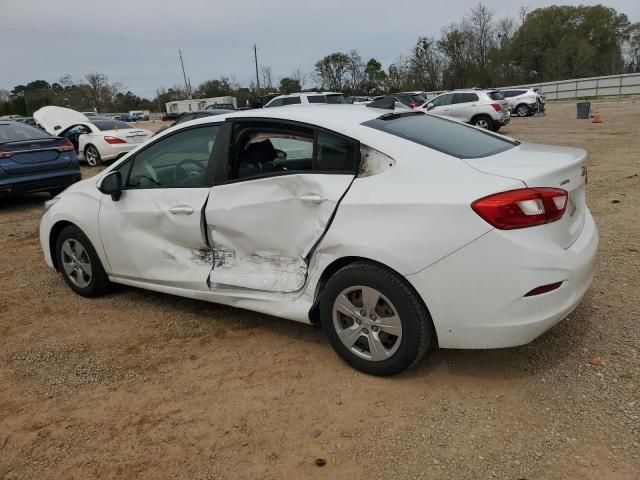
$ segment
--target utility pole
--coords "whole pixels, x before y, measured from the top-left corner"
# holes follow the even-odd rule
[[[184,67],[183,60],[180,48],[179,50],[179,57],[183,74],[183,75],[185,86],[186,91],[188,99],[191,99],[191,94],[186,75]]]
[[[257,95],[259,98],[260,94],[260,89],[259,72],[258,68],[257,49],[255,42],[254,44],[254,53],[255,65],[256,77]]]
[[[163,111],[162,106],[161,108],[160,97],[159,91],[160,90],[156,89],[156,95],[157,93],[156,99],[157,97],[159,113],[162,115]]]

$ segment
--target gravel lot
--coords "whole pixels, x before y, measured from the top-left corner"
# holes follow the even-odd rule
[[[388,380],[356,373],[337,358],[321,332],[305,326],[241,310],[122,287],[104,298],[92,300],[73,295],[56,273],[45,267],[38,241],[38,225],[45,194],[0,202],[0,479],[130,479],[277,479],[281,478],[524,479],[639,479],[640,463],[640,101],[626,100],[597,103],[603,124],[575,120],[575,103],[552,103],[545,118],[514,118],[504,133],[527,141],[583,147],[590,153],[588,200],[602,233],[596,280],[582,303],[570,317],[528,346],[494,351],[437,351],[410,371]],[[326,466],[316,467],[316,458],[326,459]],[[96,172],[86,167],[85,177]]]

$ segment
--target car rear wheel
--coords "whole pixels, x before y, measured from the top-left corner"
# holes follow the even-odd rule
[[[322,326],[336,352],[353,367],[368,374],[386,376],[401,372],[420,360],[426,352],[434,335],[434,329],[428,312],[418,295],[403,277],[379,265],[368,262],[356,262],[341,269],[330,278],[321,294],[320,309]]]
[[[71,224],[63,229],[56,240],[56,248],[57,264],[67,285],[78,294],[87,297],[94,297],[99,296],[108,291],[111,284],[98,256],[90,241],[82,231]]]
[[[98,165],[102,163],[101,155],[96,147],[92,145],[88,145],[85,149],[85,158],[87,162],[90,166],[94,166]]]
[[[525,104],[521,104],[516,107],[516,112],[518,116],[523,117],[529,116],[531,112],[531,110],[529,106]]]
[[[492,121],[491,117],[490,117],[486,115],[479,115],[473,119],[472,124],[473,125],[477,127],[482,128],[487,130],[491,130],[492,128],[493,121]]]

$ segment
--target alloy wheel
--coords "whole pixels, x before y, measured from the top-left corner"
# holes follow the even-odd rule
[[[70,238],[65,240],[62,246],[61,253],[62,266],[66,275],[73,284],[80,288],[85,288],[90,284],[92,276],[92,268],[90,258],[86,250],[81,243],[74,239]]]
[[[484,129],[488,129],[490,128],[489,123],[486,119],[478,119],[480,120],[476,120],[475,125],[476,126]]]
[[[98,164],[99,160],[99,154],[95,148],[96,147],[90,146],[85,150],[85,155],[87,163],[91,166],[95,166]]]
[[[520,106],[519,108],[518,106],[517,112],[518,116],[526,116],[529,114],[529,110],[528,107],[524,106]]]
[[[332,312],[334,327],[339,338],[346,348],[358,357],[375,362],[386,360],[395,354],[399,347],[402,339],[402,324],[396,308],[382,293],[372,287],[362,286],[352,286],[342,291],[335,299]]]

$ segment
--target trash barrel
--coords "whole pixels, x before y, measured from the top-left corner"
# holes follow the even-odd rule
[[[588,102],[581,102],[577,103],[577,119],[589,119],[590,117],[590,112],[591,104]]]

